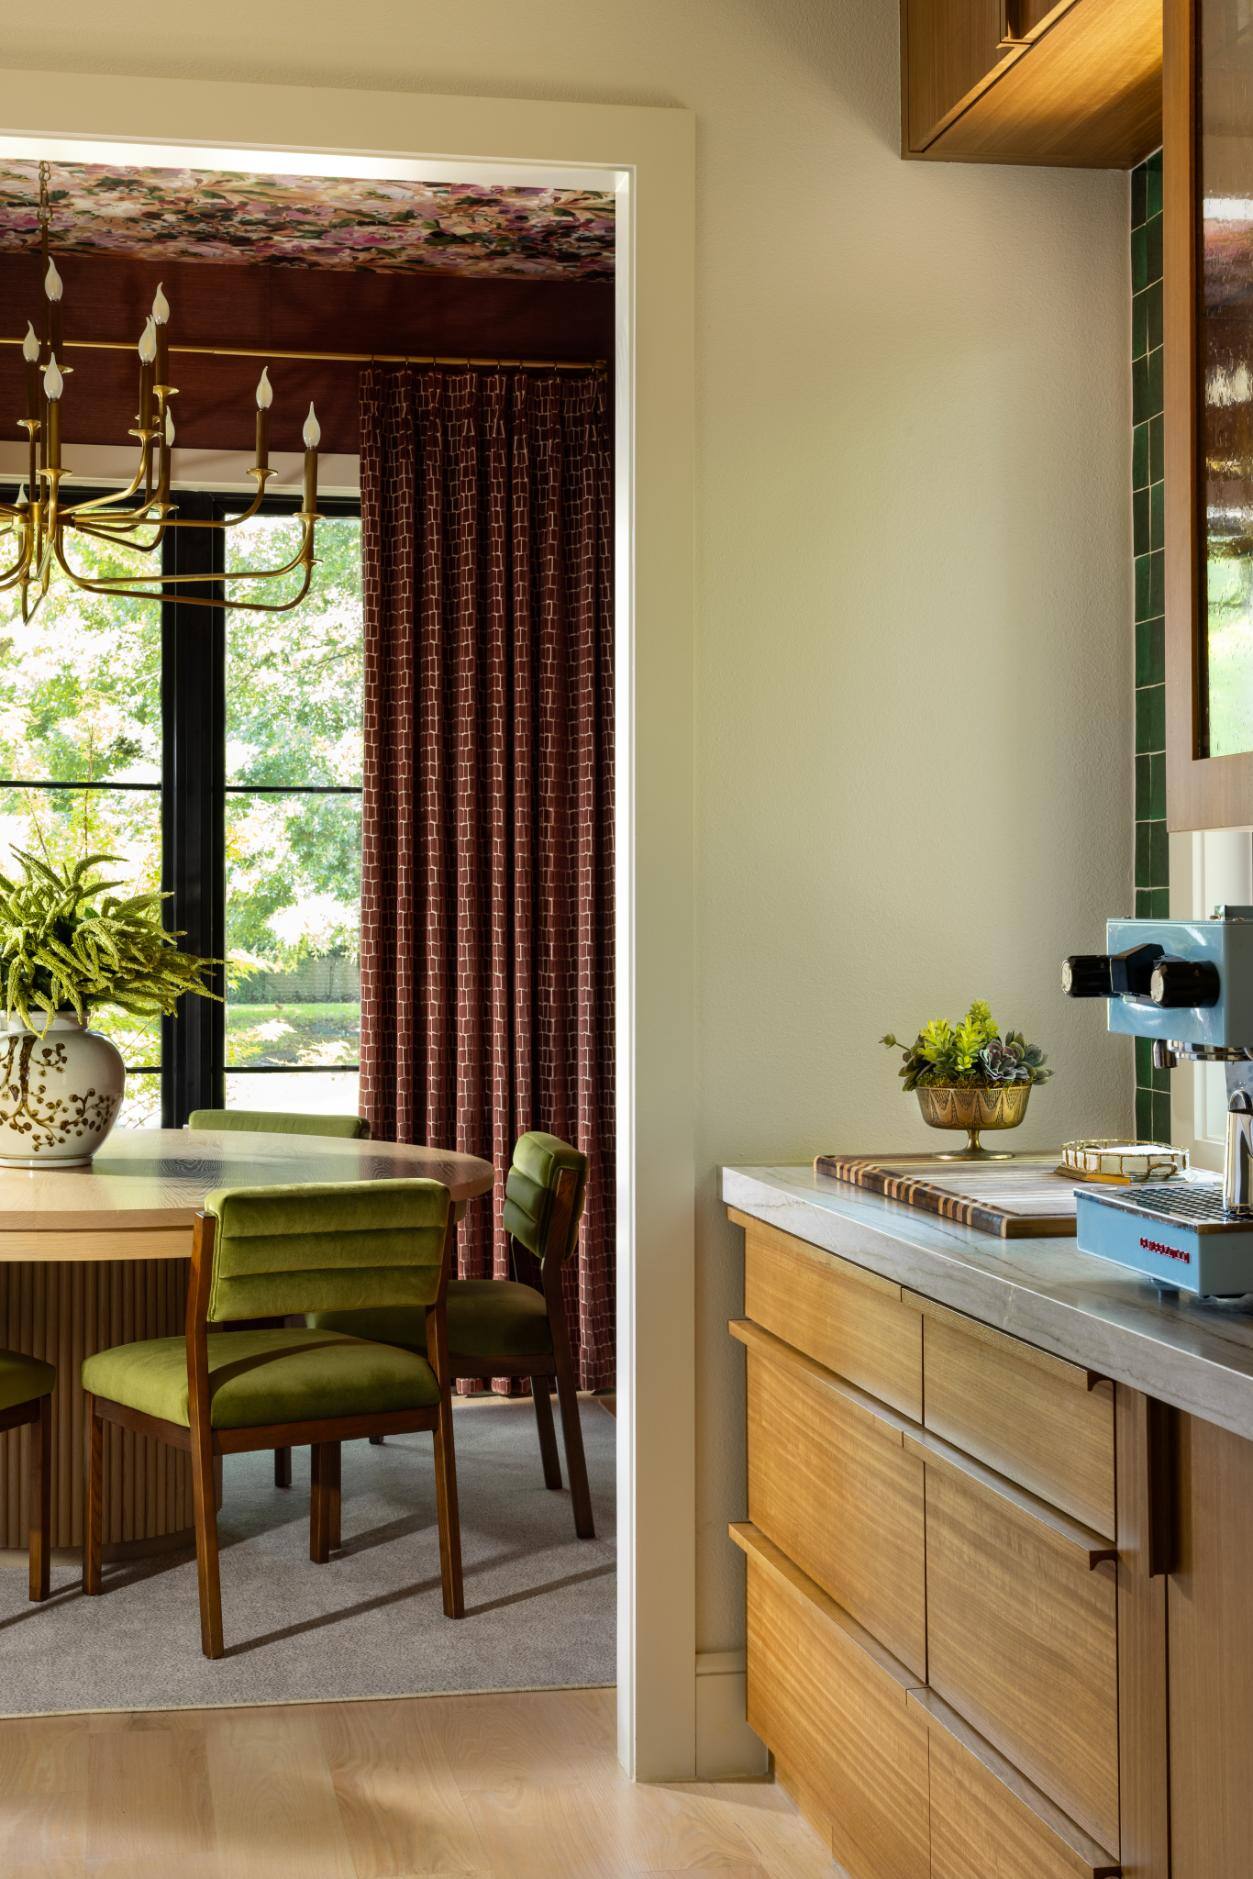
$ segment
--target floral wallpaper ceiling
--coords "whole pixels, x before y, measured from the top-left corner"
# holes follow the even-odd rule
[[[96,253],[218,263],[257,262],[293,267],[419,271],[471,276],[599,280],[612,276],[614,215],[612,194],[577,190],[242,174],[234,172],[53,163],[50,180],[53,246],[60,253]],[[37,244],[38,167],[37,163],[15,162],[0,166],[0,252],[28,251]]]

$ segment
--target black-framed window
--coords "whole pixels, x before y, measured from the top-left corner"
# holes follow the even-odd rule
[[[170,916],[190,947],[225,961],[222,1004],[190,999],[161,1027],[101,1016],[123,1051],[130,1072],[123,1122],[178,1126],[195,1106],[351,1111],[357,1108],[361,713],[359,506],[324,500],[314,587],[292,612],[262,613],[84,595],[65,582],[55,583],[34,621],[23,627],[10,594],[0,599],[0,780],[0,848],[43,844],[59,850],[108,849],[124,859],[119,874],[172,892]],[[169,532],[163,552],[165,571],[203,576],[188,594],[220,592],[223,574],[278,565],[296,538],[295,501],[275,497],[246,523]],[[239,513],[244,497],[179,492],[179,516],[212,524]],[[147,558],[87,542],[76,546],[83,571],[117,573],[149,567]],[[257,582],[256,598],[284,598],[282,583]]]

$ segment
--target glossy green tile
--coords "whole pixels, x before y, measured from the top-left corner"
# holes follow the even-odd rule
[[[1135,617],[1137,621],[1149,619],[1164,613],[1164,551],[1154,551],[1135,558]]]
[[[1171,1139],[1171,1107],[1169,1094],[1155,1092],[1152,1099],[1152,1131],[1154,1139],[1164,1143],[1169,1143]]]
[[[1171,1086],[1171,1072],[1166,1069],[1153,1069],[1151,1073],[1151,1086],[1156,1090],[1169,1093]]]
[[[1164,686],[1159,684],[1139,688],[1136,693],[1136,752],[1161,751],[1164,747]]]
[[[1146,1089],[1136,1089],[1136,1136],[1141,1139],[1150,1139],[1153,1134],[1153,1093]]]
[[[1137,1037],[1135,1041],[1135,1075],[1137,1087],[1148,1088],[1152,1086],[1152,1043],[1148,1038]]]
[[[1150,487],[1147,492],[1149,504],[1149,546],[1155,550],[1164,548],[1164,483],[1158,482]]]
[[[1132,231],[1131,242],[1131,272],[1133,293],[1138,293],[1149,284],[1148,259],[1148,242],[1147,225],[1142,225]]]
[[[1151,845],[1150,834],[1153,824],[1146,822],[1137,822],[1135,832],[1134,880],[1137,889],[1150,889],[1154,884],[1151,874]]]
[[[1152,917],[1152,889],[1135,889],[1135,917],[1139,919]]]
[[[1142,165],[1131,172],[1130,187],[1130,224],[1133,230],[1144,223],[1147,213],[1147,167]]]
[[[1144,227],[1146,258],[1146,278],[1142,285],[1147,285],[1161,280],[1163,271],[1163,220],[1159,209],[1157,213],[1151,213]]]
[[[1167,889],[1156,888],[1149,891],[1149,900],[1148,917],[1164,920],[1170,918],[1169,893]]]
[[[1164,474],[1164,458],[1163,419],[1159,414],[1150,419],[1148,427],[1149,437],[1149,450],[1148,479],[1150,483],[1161,481]]]
[[[1145,212],[1147,217],[1161,214],[1163,205],[1162,182],[1163,171],[1162,152],[1160,151],[1146,161],[1146,195]]]
[[[1135,792],[1134,813],[1136,820],[1149,820],[1150,814],[1151,757],[1142,754],[1135,757]]]
[[[1148,338],[1148,295],[1151,290],[1146,290],[1132,296],[1132,356],[1133,362],[1144,356],[1149,349]]]
[[[1150,781],[1148,799],[1148,815],[1154,819],[1166,819],[1166,760],[1164,751],[1149,757]]]
[[[1167,827],[1165,821],[1155,821],[1146,825],[1150,831],[1150,885],[1155,888],[1162,889],[1169,887],[1169,860]]]
[[[1132,452],[1132,490],[1149,487],[1150,450],[1149,427],[1146,423],[1136,426],[1133,431]]]
[[[1151,401],[1149,377],[1149,356],[1146,351],[1144,356],[1132,360],[1132,407],[1133,423],[1140,423],[1155,415],[1155,408]]]
[[[1147,350],[1163,345],[1163,283],[1159,280],[1151,283],[1144,291],[1142,297],[1146,313],[1146,330]]]
[[[1158,617],[1136,621],[1136,669],[1135,680],[1137,687],[1164,683],[1165,673],[1164,646],[1164,618]]]
[[[1144,363],[1146,376],[1146,407],[1145,416],[1156,416],[1164,410],[1163,393],[1163,350],[1160,344],[1148,352]]]
[[[1133,554],[1138,557],[1148,553],[1151,545],[1151,491],[1146,488],[1133,492]]]

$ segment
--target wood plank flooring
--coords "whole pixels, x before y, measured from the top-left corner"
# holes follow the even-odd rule
[[[613,1691],[584,1690],[407,1699],[340,1704],[90,1715],[0,1721],[0,1873],[7,1879],[425,1879],[440,1875],[497,1879],[606,1879],[711,1871],[727,1879],[810,1879],[839,1872],[781,1789],[765,1782],[646,1786],[629,1784],[615,1762]]]

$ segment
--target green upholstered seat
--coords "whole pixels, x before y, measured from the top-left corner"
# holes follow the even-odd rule
[[[213,1428],[234,1429],[360,1414],[383,1414],[433,1406],[439,1402],[438,1382],[425,1357],[393,1345],[375,1344],[329,1332],[284,1328],[213,1333],[207,1339],[210,1380],[210,1418]],[[189,1427],[186,1343],[180,1336],[120,1345],[87,1358],[82,1369],[83,1390],[153,1417]]]
[[[552,1251],[563,1261],[572,1248],[583,1204],[587,1172],[587,1158],[578,1150],[550,1134],[532,1131],[519,1138],[506,1181],[503,1223],[508,1233],[534,1256],[542,1260]],[[579,1177],[569,1244],[552,1248],[545,1243],[558,1176],[571,1170]]]
[[[546,1356],[552,1353],[552,1337],[544,1294],[523,1283],[485,1279],[450,1281],[447,1294],[448,1349],[455,1355],[510,1357]],[[317,1313],[310,1321],[316,1326],[421,1351],[426,1349],[425,1315],[422,1311],[378,1311]]]
[[[52,1365],[38,1359],[10,1351],[0,1351],[0,1411],[5,1411],[50,1394],[56,1385],[56,1371]]]
[[[187,1126],[193,1130],[228,1130],[360,1139],[368,1137],[368,1124],[357,1116],[303,1114],[288,1112],[264,1112],[224,1109],[199,1109],[191,1112]]]

